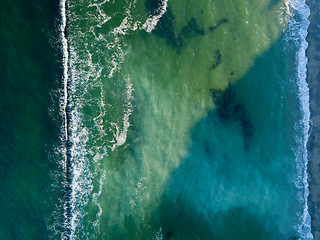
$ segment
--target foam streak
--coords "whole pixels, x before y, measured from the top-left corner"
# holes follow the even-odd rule
[[[303,189],[303,195],[301,196],[304,206],[304,211],[301,217],[302,223],[297,227],[300,235],[300,239],[305,240],[313,239],[311,232],[311,220],[308,208],[308,200],[309,190],[307,168],[308,160],[307,145],[309,134],[310,113],[309,106],[309,88],[306,80],[307,64],[308,60],[306,55],[306,51],[308,44],[306,40],[308,32],[309,21],[307,20],[310,13],[309,7],[306,5],[304,0],[291,0],[289,3],[289,8],[294,14],[288,26],[292,27],[295,33],[291,38],[298,44],[299,49],[296,56],[297,68],[297,75],[299,90],[299,94],[300,108],[303,114],[303,117],[298,125],[301,125],[298,130],[302,131],[302,139],[298,139],[297,141],[300,146],[296,153],[296,158],[299,177],[297,184],[296,182],[297,187]]]
[[[70,120],[68,112],[69,103],[68,90],[68,80],[69,82],[68,73],[69,56],[68,49],[68,40],[66,35],[67,25],[67,21],[66,0],[60,0],[60,12],[62,20],[60,27],[60,33],[62,44],[62,49],[63,57],[62,61],[63,65],[63,102],[61,110],[63,117],[63,123],[62,138],[65,146],[64,153],[64,157],[65,185],[64,208],[64,231],[62,237],[64,239],[72,239],[71,234],[72,236],[70,224],[72,218],[71,213],[72,211],[70,202],[71,198],[71,173],[70,167],[71,163],[70,158],[70,144],[68,124]]]

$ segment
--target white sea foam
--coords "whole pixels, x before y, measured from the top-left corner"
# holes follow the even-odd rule
[[[65,187],[71,187],[69,199],[61,199],[61,206],[64,210],[63,215],[63,224],[54,223],[51,228],[57,237],[56,229],[61,228],[61,239],[81,239],[90,227],[82,224],[84,218],[88,213],[83,209],[91,202],[97,217],[90,223],[94,229],[95,233],[99,232],[100,220],[102,209],[99,202],[99,198],[102,193],[105,173],[101,165],[102,160],[108,155],[108,151],[113,150],[125,143],[130,125],[129,119],[133,109],[132,102],[134,89],[128,78],[124,80],[125,84],[124,95],[123,116],[119,118],[122,123],[118,125],[107,121],[107,110],[110,104],[106,102],[106,93],[104,89],[105,81],[112,80],[114,73],[120,70],[125,54],[122,37],[130,31],[138,30],[139,22],[133,22],[130,10],[135,1],[131,2],[125,11],[126,14],[120,25],[105,35],[95,30],[111,19],[103,11],[102,6],[110,1],[105,0],[99,4],[96,0],[87,7],[96,7],[98,16],[89,16],[97,22],[85,33],[71,29],[67,37],[65,33],[67,26],[67,18],[75,25],[80,18],[73,12],[73,5],[68,6],[69,10],[67,13],[67,0],[60,0],[61,19],[60,32],[63,56],[63,91],[61,89],[60,110],[63,121],[61,140],[65,144],[60,150],[64,157],[62,164],[65,174],[70,173],[70,182],[65,181]],[[108,58],[107,65],[103,65],[100,61],[96,61],[98,53],[99,57],[103,57],[103,50],[101,44],[113,54],[104,56]],[[114,130],[114,140],[106,140],[108,126],[112,125]],[[90,120],[85,114],[84,108],[89,108],[95,113],[90,115]],[[86,41],[91,33],[95,36],[96,42]],[[92,91],[100,94],[92,96]],[[68,150],[66,142],[71,143]],[[98,188],[94,193],[94,184]],[[96,49],[96,43],[98,48],[98,52],[91,49]],[[66,165],[69,156],[70,164]]]
[[[68,129],[67,122],[67,114],[68,94],[68,89],[67,91],[68,83],[68,64],[69,60],[68,45],[68,41],[65,34],[67,21],[66,12],[66,0],[61,0],[60,3],[60,10],[62,21],[60,27],[60,32],[62,44],[62,49],[63,57],[62,61],[63,65],[63,100],[61,105],[60,103],[61,109],[62,114],[63,112],[64,127],[63,125],[64,138],[66,142],[68,139],[68,134],[67,127]]]
[[[300,123],[296,125],[297,130],[302,133],[302,139],[301,137],[296,140],[299,147],[296,151],[296,158],[298,175],[299,177],[296,181],[296,185],[301,191],[299,198],[304,203],[304,209],[303,213],[300,217],[302,223],[296,227],[300,235],[300,239],[305,240],[313,239],[311,232],[311,218],[308,209],[308,198],[309,192],[307,168],[308,161],[307,148],[307,143],[309,135],[310,112],[309,107],[309,89],[306,80],[306,72],[307,70],[306,65],[308,60],[306,56],[306,49],[308,45],[306,38],[309,24],[308,17],[310,15],[310,11],[304,0],[291,0],[287,2],[291,16],[289,23],[289,39],[294,41],[299,50],[296,55],[297,69],[297,76],[299,91],[300,108],[303,114],[303,118],[301,119]]]
[[[133,107],[132,102],[134,99],[132,94],[133,94],[134,89],[128,78],[127,77],[126,84],[126,91],[125,96],[126,98],[124,106],[124,114],[122,120],[123,127],[121,131],[120,127],[115,123],[109,123],[114,127],[115,131],[113,132],[114,138],[111,142],[115,143],[114,144],[111,148],[113,152],[117,147],[118,147],[124,144],[127,138],[128,128],[129,130],[130,125],[129,118],[133,111]]]
[[[162,240],[163,238],[162,227],[160,227],[160,229],[155,233],[155,237],[152,239],[157,240]]]
[[[92,3],[87,6],[90,7],[96,7],[99,14],[97,17],[98,18],[100,22],[98,23],[97,27],[101,28],[102,26],[103,25],[111,19],[111,17],[109,16],[103,11],[102,6],[103,5],[107,2],[111,1],[109,0],[104,0],[103,2],[99,3]]]
[[[158,23],[161,17],[166,13],[168,5],[168,0],[162,0],[161,4],[157,10],[155,11],[159,14],[153,16],[149,16],[149,17],[146,21],[142,26],[142,30],[143,29],[147,32],[152,32]]]
[[[100,218],[103,212],[100,204],[98,200],[102,192],[103,184],[103,183],[105,179],[106,174],[105,170],[101,170],[102,173],[100,178],[99,181],[99,188],[98,192],[93,194],[93,203],[97,206],[99,210],[97,214],[96,215],[96,219],[93,223],[94,228],[98,231],[99,231],[100,223]]]
[[[88,228],[93,228],[96,235],[99,231],[100,219],[103,212],[99,199],[102,193],[106,173],[101,164],[110,150],[112,151],[125,144],[130,126],[130,117],[133,111],[133,96],[134,88],[128,77],[119,81],[120,87],[124,83],[125,88],[119,97],[123,98],[123,113],[116,122],[108,122],[107,111],[111,104],[106,102],[106,94],[104,87],[104,81],[114,81],[114,75],[120,70],[126,54],[123,37],[133,31],[141,29],[151,32],[167,9],[167,0],[163,0],[156,16],[150,16],[142,27],[140,21],[134,21],[131,12],[137,1],[130,2],[126,7],[123,18],[119,25],[104,35],[98,30],[111,19],[103,10],[109,0],[99,2],[95,0],[87,5],[96,9],[96,14],[88,13],[88,17],[94,22],[87,32],[79,31],[75,26],[81,17],[76,15],[73,8],[78,6],[69,5],[67,10],[67,0],[60,0],[61,19],[60,32],[63,56],[63,88],[61,92],[60,110],[63,121],[61,140],[65,145],[60,149],[64,156],[63,166],[65,174],[70,173],[70,182],[65,181],[65,187],[71,187],[69,199],[61,199],[61,206],[56,206],[64,209],[62,226],[56,223],[52,225],[53,232],[61,228],[61,239],[81,239],[89,236],[82,235],[88,233]],[[89,213],[83,209],[91,203],[97,217],[91,222],[83,223],[83,219]],[[138,206],[143,189],[140,181],[134,199]],[[95,112],[92,116],[92,121],[87,119],[84,108],[91,108],[94,105]],[[107,126],[111,126],[113,133],[113,139],[106,139],[109,133]],[[67,21],[72,26],[68,35],[66,37]],[[100,97],[90,95],[93,88],[95,93],[100,90]],[[161,229],[156,235],[158,239],[162,239]],[[101,57],[107,59],[106,63],[98,61]],[[91,41],[90,35],[93,34],[96,42]],[[109,53],[103,57],[104,50]],[[71,143],[68,150],[66,142]],[[70,164],[66,165],[69,156]]]
[[[66,37],[65,33],[67,26],[67,21],[66,0],[60,0],[60,10],[61,18],[60,33],[62,45],[62,49],[63,57],[62,61],[63,65],[63,89],[62,100],[60,106],[60,111],[62,112],[63,120],[62,134],[61,138],[64,143],[65,147],[64,146],[63,153],[64,157],[63,166],[65,174],[67,174],[68,170],[67,161],[67,142],[69,141],[68,128],[67,116],[68,100],[69,96],[68,95],[68,84],[69,80],[68,73],[69,55],[68,48],[69,48],[67,36]],[[64,228],[70,228],[69,223],[67,210],[69,202],[68,204],[65,200],[63,203],[64,214],[63,212],[64,218]],[[66,236],[64,231],[61,234],[61,238],[66,239],[73,238],[70,236]],[[65,184],[70,184],[66,182]]]
[[[76,50],[70,47],[71,61],[69,59],[69,44],[65,32],[67,21],[66,4],[66,0],[60,0],[60,6],[62,21],[60,28],[61,39],[63,48],[63,79],[64,85],[61,104],[61,110],[64,121],[62,132],[64,141],[70,139],[72,142],[71,152],[72,158],[72,192],[70,201],[72,210],[72,215],[70,224],[72,229],[71,234],[67,239],[77,239],[76,230],[82,228],[81,221],[85,214],[82,210],[82,207],[87,205],[89,197],[93,190],[93,178],[97,176],[97,173],[91,173],[89,168],[90,162],[86,156],[90,150],[94,152],[91,155],[97,156],[93,158],[93,162],[100,162],[107,154],[106,146],[99,146],[93,150],[87,149],[88,137],[90,130],[84,126],[82,122],[81,107],[84,100],[80,98],[82,93],[77,94],[78,89],[76,85],[86,86],[87,82],[83,79],[88,79],[91,73],[95,73],[95,78],[93,82],[100,82],[102,67],[93,65],[91,53],[87,52],[88,59],[80,59],[77,57]],[[299,85],[301,108],[304,113],[304,117],[302,122],[304,137],[301,141],[301,148],[297,153],[297,162],[299,174],[302,178],[297,181],[297,185],[303,189],[303,196],[300,197],[304,203],[305,209],[302,218],[302,224],[297,227],[301,235],[301,239],[312,239],[310,228],[310,216],[308,212],[307,198],[309,193],[307,179],[307,152],[306,147],[308,136],[310,116],[309,105],[309,90],[306,81],[306,65],[307,59],[305,53],[307,43],[305,39],[307,32],[309,11],[303,0],[292,0],[287,4],[294,15],[295,12],[304,17],[298,21],[293,18],[289,24],[295,32],[298,28],[298,34],[290,36],[302,44],[297,56]],[[100,85],[100,115],[94,117],[96,127],[100,132],[101,138],[106,135],[104,125],[111,124],[115,130],[114,133],[114,139],[110,148],[113,150],[125,143],[130,125],[129,119],[133,109],[132,103],[133,99],[133,86],[127,78],[126,87],[126,99],[122,121],[122,129],[115,123],[108,123],[104,121],[106,104],[102,85]],[[112,66],[109,71],[108,78],[112,78],[115,72],[119,70],[125,55],[126,54],[121,43],[121,37],[127,34],[129,30],[134,31],[139,28],[141,22],[133,22],[129,8],[128,8],[125,16],[120,25],[110,32],[113,37],[113,42],[108,42],[103,35],[95,33],[92,27],[90,30],[95,36],[97,41],[105,41],[108,49],[114,51],[111,61]],[[168,4],[168,0],[163,0],[162,3],[155,16],[150,16],[141,28],[148,32],[152,31],[158,23],[160,19],[167,10]],[[97,192],[93,194],[93,201],[99,209],[96,216],[96,220],[93,225],[98,228],[102,209],[99,203],[98,199],[102,192],[105,176],[105,172],[99,172],[99,188]],[[94,3],[90,5],[96,7],[99,14],[98,18],[99,22],[95,27],[100,27],[111,19],[103,11],[101,6],[110,1],[106,0],[100,3]],[[82,61],[91,69],[89,73],[76,71],[74,66],[80,61]],[[69,98],[72,109],[70,113],[71,118],[70,125],[70,136],[68,136],[67,115],[66,110]],[[156,234],[156,239],[162,239],[162,228]],[[69,61],[72,80],[68,77]],[[66,156],[66,150],[62,151]],[[304,182],[301,187],[300,182]]]
[[[89,166],[86,149],[86,145],[88,141],[88,129],[82,126],[81,104],[79,104],[80,100],[75,97],[77,89],[75,82],[82,78],[75,70],[74,66],[77,61],[77,57],[75,51],[70,45],[70,41],[65,34],[67,26],[67,19],[66,0],[60,0],[60,10],[62,21],[60,27],[60,33],[62,45],[63,59],[63,88],[60,109],[63,120],[62,134],[61,139],[65,143],[62,151],[64,155],[63,167],[65,174],[69,173],[71,176],[71,182],[65,182],[65,187],[67,184],[71,188],[69,199],[63,199],[64,218],[63,231],[61,234],[61,239],[77,239],[76,230],[81,228],[81,220],[85,214],[81,207],[86,205],[88,201],[88,197],[93,189],[91,174],[89,170]],[[70,151],[70,165],[67,167],[67,151]],[[67,142],[71,142],[71,147],[67,150]],[[70,214],[68,217],[68,208],[70,208]],[[65,230],[69,228],[69,232]]]

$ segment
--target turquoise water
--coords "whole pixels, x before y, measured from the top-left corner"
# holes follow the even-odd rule
[[[227,0],[213,1],[147,0],[107,1],[71,1],[49,3],[25,3],[25,8],[7,3],[6,15],[2,16],[1,49],[4,76],[1,114],[1,158],[5,167],[0,172],[4,180],[1,184],[2,221],[0,235],[5,239],[257,239],[311,239],[306,205],[305,138],[308,130],[303,92],[303,37],[301,33],[306,16],[294,9],[302,7],[303,3],[280,1],[245,1],[237,3]],[[26,29],[24,35],[28,42],[18,37],[20,29]]]

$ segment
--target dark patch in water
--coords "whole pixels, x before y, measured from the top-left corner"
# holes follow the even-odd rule
[[[218,90],[214,89],[211,88],[210,90],[211,96],[213,101],[216,102],[218,98],[220,98],[223,93],[223,92],[222,90]]]
[[[182,38],[188,39],[194,37],[198,35],[204,35],[205,31],[199,28],[195,18],[191,18],[187,25],[181,29],[181,33],[178,33],[174,27],[174,17],[168,6],[166,11],[159,20],[152,33],[162,38],[166,39],[166,43],[174,49],[176,50],[178,55],[180,55],[182,50],[183,42]],[[162,4],[162,0],[147,0],[145,3],[145,7],[149,15],[153,16],[160,14],[159,10]]]
[[[228,86],[222,94],[217,99],[215,103],[217,104],[217,111],[218,115],[222,121],[225,121],[235,119],[235,93],[230,83]]]
[[[214,31],[223,24],[228,22],[228,19],[224,18],[223,18],[220,20],[219,21],[216,25],[210,27],[209,29],[210,31]]]
[[[145,2],[145,6],[147,10],[149,15],[155,15],[159,14],[159,10],[162,4],[162,1],[160,0],[148,0]]]
[[[155,215],[160,216],[160,218],[153,218],[156,223],[154,227],[162,226],[162,229],[165,234],[163,239],[174,239],[193,240],[197,239],[226,240],[234,239],[241,240],[255,239],[260,240],[268,240],[272,239],[273,234],[278,231],[275,224],[268,218],[260,216],[258,213],[251,213],[250,208],[240,207],[231,207],[224,211],[218,209],[217,213],[208,212],[202,215],[205,211],[201,212],[189,203],[188,195],[183,194],[184,196],[180,200],[169,195],[164,195],[160,201],[160,203]],[[176,182],[177,177],[169,184],[172,185],[169,189],[174,189],[177,185],[186,184],[183,182]],[[192,189],[195,191],[195,199],[200,200],[203,195],[198,194],[196,189]],[[184,216],[180,217],[179,211],[185,212]],[[210,204],[210,198],[207,198],[207,199]],[[196,181],[196,179],[191,180]]]
[[[235,121],[240,123],[242,131],[244,138],[245,149],[248,149],[248,141],[253,135],[253,127],[246,113],[244,106],[236,101],[235,96],[235,92],[230,83],[225,91],[210,89],[211,94],[213,101],[217,104],[217,108],[216,112],[221,122],[231,121]]]
[[[234,71],[231,71],[230,74],[231,75],[233,76],[235,74]]]
[[[166,231],[168,232],[165,234],[165,239],[169,239],[173,236],[173,232],[169,230],[170,231]]]
[[[180,34],[177,33],[174,28],[174,19],[170,9],[167,9],[166,13],[160,18],[158,23],[154,30],[153,29],[152,33],[162,38],[165,38],[168,45],[172,47],[173,49],[177,50],[177,54],[181,55],[182,44],[182,40]]]
[[[162,38],[166,39],[167,44],[177,51],[178,54],[181,54],[182,42],[182,40],[179,34],[175,31],[174,24],[174,18],[169,8],[167,8],[167,10],[162,16],[159,20],[155,28],[152,32],[154,34]],[[147,10],[149,15],[153,16],[159,14],[158,10],[161,6],[163,1],[159,0],[148,0],[145,2],[145,6]]]
[[[181,33],[182,36],[188,38],[192,38],[198,35],[204,35],[205,33],[203,29],[199,29],[195,18],[192,17],[188,23],[188,25],[182,28]]]
[[[207,141],[204,143],[204,149],[207,155],[211,155],[210,143]]]
[[[220,64],[221,62],[221,58],[222,56],[220,51],[218,50],[216,50],[215,55],[216,55],[216,59],[214,63],[212,65],[211,70],[213,70],[217,68]]]

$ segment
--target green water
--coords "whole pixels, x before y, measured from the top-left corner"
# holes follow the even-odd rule
[[[92,238],[105,239],[142,239],[161,238],[184,239],[232,239],[235,235],[240,239],[281,239],[297,235],[295,227],[301,221],[296,213],[303,210],[296,197],[298,190],[294,185],[295,174],[294,135],[294,124],[298,117],[286,115],[292,105],[298,105],[298,100],[291,96],[293,100],[290,104],[283,98],[290,94],[286,64],[286,54],[283,50],[287,19],[285,3],[279,2],[250,2],[238,4],[226,1],[211,2],[207,1],[189,2],[172,1],[152,34],[140,29],[147,18],[146,13],[154,11],[153,2],[124,2],[119,1],[95,5],[86,2],[70,4],[70,39],[71,59],[76,59],[71,65],[71,80],[75,90],[72,96],[76,113],[74,137],[82,136],[74,142],[75,155],[74,161],[85,168],[77,169],[74,182],[82,181],[90,185],[76,191],[76,199],[85,200],[81,204],[75,199],[77,211],[85,209],[78,217],[75,232],[84,238],[90,232]],[[112,19],[103,23],[108,15]],[[233,222],[229,230],[228,221]]]
[[[289,40],[287,26],[290,17],[287,2],[274,0],[256,1],[191,1],[169,0],[163,11],[157,10],[159,1],[152,0],[78,1],[70,0],[67,5],[68,73],[68,92],[63,91],[61,42],[59,28],[59,2],[44,3],[26,2],[23,7],[13,3],[6,3],[1,18],[1,54],[3,81],[1,100],[1,136],[0,155],[4,166],[0,172],[2,179],[0,236],[6,239],[204,239],[295,239],[301,236],[300,227],[303,221],[304,201],[300,198],[304,191],[297,166],[298,139],[302,138],[301,131],[303,114],[300,109],[294,57],[298,48]],[[71,191],[70,200],[64,196],[65,146],[61,140],[66,134],[63,130],[63,97],[68,96],[70,155]],[[163,14],[153,31],[147,32],[144,22],[159,13]],[[66,220],[66,200],[71,207],[70,219]]]
[[[53,122],[56,120],[61,121],[55,114],[59,114],[58,108],[55,112],[50,95],[53,89],[57,89],[60,81],[58,51],[58,44],[53,44],[57,37],[55,28],[59,17],[59,10],[57,2],[27,1],[15,1],[1,1],[0,32],[1,89],[0,100],[0,139],[1,179],[0,183],[1,195],[0,202],[1,206],[0,239],[46,239],[51,234],[48,230],[48,222],[58,203],[58,199],[62,194],[52,190],[52,185],[61,184],[49,176],[60,167],[56,160],[49,156],[54,154],[54,145],[58,146],[59,136],[59,126]],[[53,116],[49,114],[51,108]]]

